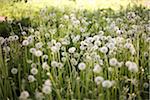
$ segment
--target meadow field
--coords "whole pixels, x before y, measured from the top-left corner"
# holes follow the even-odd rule
[[[0,100],[149,100],[150,90],[150,11],[149,7],[150,3],[148,0],[72,0],[28,0],[27,2],[14,0],[15,1],[8,0],[4,1],[0,0],[0,76]]]

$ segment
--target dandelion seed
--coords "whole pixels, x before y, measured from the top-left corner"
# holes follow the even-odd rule
[[[112,66],[117,66],[118,62],[116,58],[112,58],[109,60],[109,64]]]
[[[25,35],[28,34],[24,31],[20,33],[23,35]]]
[[[39,42],[35,44],[35,47],[39,49],[42,48],[43,44],[42,42]]]
[[[30,82],[34,82],[35,81],[35,77],[33,75],[29,75],[28,78],[29,83]]]
[[[81,63],[80,62],[78,66],[79,70],[85,70],[86,66],[86,64],[82,62]]]
[[[99,73],[103,70],[102,69],[99,64],[96,64],[94,67],[93,72],[95,73]]]
[[[46,63],[48,62],[44,62],[42,65],[43,70],[49,70],[50,66]]]
[[[43,93],[36,91],[35,96],[36,100],[43,100],[44,98],[44,97]]]
[[[106,80],[102,82],[102,86],[105,88],[110,88],[112,85],[111,81],[107,80]]]
[[[28,46],[29,44],[28,40],[23,40],[22,45],[24,46]]]
[[[12,68],[11,71],[11,73],[15,75],[16,73],[17,75],[18,69],[16,68]]]
[[[100,51],[103,53],[107,53],[108,52],[108,48],[104,46],[105,47],[100,48]]]
[[[48,55],[43,55],[42,58],[44,60],[48,60]]]
[[[34,75],[36,75],[38,72],[37,68],[33,67],[31,70],[31,73]]]
[[[52,90],[50,86],[48,86],[44,85],[42,89],[42,92],[46,94],[50,94]]]
[[[143,85],[143,87],[147,89],[149,86],[149,85],[146,81]]]
[[[62,43],[58,42],[54,45],[58,48],[61,48],[61,44]]]
[[[31,66],[31,68],[36,68],[38,66],[34,63],[32,63]]]
[[[20,38],[16,35],[14,35],[14,40],[18,40]]]
[[[47,32],[45,35],[46,38],[49,38],[50,36],[49,32],[48,34]]]
[[[75,58],[71,58],[71,60],[70,61],[72,65],[77,65],[78,63]]]
[[[51,64],[52,67],[58,67],[58,62],[56,61],[52,61]]]
[[[63,67],[63,65],[60,61],[58,64],[58,68],[62,69],[61,68]]]
[[[128,68],[129,71],[132,72],[138,73],[136,72],[138,72],[138,68],[136,63],[132,62],[132,63]]]
[[[58,50],[61,49],[55,46],[52,46],[51,49],[51,51],[55,53],[60,51]]]
[[[77,50],[76,49],[75,47],[71,47],[71,49],[70,47],[68,51],[70,52],[68,53],[73,53]]]
[[[98,85],[104,81],[104,78],[100,76],[97,76],[94,80],[97,85]]]
[[[44,86],[51,86],[52,84],[50,79],[48,79],[44,82]]]
[[[132,65],[132,62],[130,61],[128,61],[124,64],[128,67]]]
[[[29,95],[28,91],[22,91],[19,98],[20,99],[26,100],[29,96]]]
[[[38,49],[35,53],[36,56],[39,57],[43,55],[43,52],[39,50]]]

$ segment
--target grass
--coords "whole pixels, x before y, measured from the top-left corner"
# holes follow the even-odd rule
[[[76,99],[82,100],[87,99],[115,100],[136,99],[140,100],[149,99],[149,82],[150,74],[149,76],[150,56],[150,42],[149,14],[149,9],[138,5],[118,10],[115,4],[106,2],[102,4],[99,2],[96,4],[91,5],[87,3],[84,3],[83,9],[79,8],[79,4],[83,4],[77,2],[77,6],[73,1],[61,1],[60,4],[54,0],[47,2],[33,1],[26,3],[22,2],[12,3],[11,2],[6,5],[2,5],[0,14],[17,20],[11,22],[9,19],[5,22],[10,25],[11,29],[9,36],[1,36],[0,39],[0,99],[21,100],[31,99],[36,100],[51,100],[56,99],[60,100],[65,99],[69,100]],[[30,19],[25,21],[30,21],[27,26],[23,23],[19,21],[26,17]],[[122,4],[127,4],[128,2],[124,0]],[[103,8],[108,7],[108,9],[97,9],[102,7]],[[45,5],[49,6],[51,7],[45,7]],[[115,2],[121,4],[121,2]],[[110,5],[112,9],[109,9]],[[15,24],[15,27],[11,26]]]

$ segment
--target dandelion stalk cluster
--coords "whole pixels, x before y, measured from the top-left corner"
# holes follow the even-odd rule
[[[149,72],[150,62],[150,10],[140,7],[134,9],[129,8],[125,11],[115,12],[109,9],[103,10],[98,10],[94,12],[90,12],[80,9],[81,10],[68,11],[67,9],[55,10],[57,9],[50,10],[47,8],[42,9],[38,17],[39,19],[37,28],[31,27],[27,29],[22,28],[20,37],[13,33],[8,37],[0,37],[0,99],[3,100],[9,99],[14,100],[18,99],[23,100],[74,100],[82,100],[86,99],[97,100],[130,100],[134,99],[141,100],[148,99],[149,80],[150,78]]]

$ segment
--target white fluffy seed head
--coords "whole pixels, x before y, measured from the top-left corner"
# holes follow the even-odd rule
[[[95,73],[99,73],[103,70],[102,69],[99,64],[96,64],[94,67],[93,72]]]
[[[71,58],[70,62],[71,62],[72,65],[77,65],[78,63],[76,59],[75,58]]]
[[[100,47],[100,51],[103,53],[107,53],[108,52],[108,48],[105,46],[101,48]]]
[[[26,100],[29,96],[29,95],[28,91],[22,91],[19,98],[20,99]]]
[[[132,62],[132,63],[128,68],[129,71],[132,72],[137,73],[138,71],[138,67],[136,63]]]
[[[100,76],[97,76],[97,78],[96,76],[94,80],[97,85],[98,85],[104,81],[104,78]]]
[[[25,35],[28,34],[24,31],[20,33],[23,35]]]
[[[43,70],[49,70],[50,67],[49,66],[47,63],[48,62],[43,62],[42,66]]]
[[[86,66],[86,64],[82,62],[81,63],[80,62],[78,66],[79,70],[85,70]]]
[[[46,94],[50,94],[52,90],[50,86],[44,85],[42,89],[42,92]]]
[[[29,44],[28,40],[23,40],[22,45],[24,46],[28,46]]]
[[[130,61],[128,61],[124,64],[128,67],[133,64],[132,63],[131,61]]]
[[[117,66],[117,64],[118,62],[116,58],[112,58],[109,60],[109,64],[112,66]]]
[[[33,75],[29,75],[28,78],[29,83],[30,82],[34,82],[35,81],[35,77]]]
[[[51,86],[52,84],[50,79],[47,79],[44,83],[45,86]]]
[[[34,48],[30,48],[29,52],[34,54],[36,51],[36,49]]]
[[[32,68],[36,68],[38,66],[34,63],[32,63],[31,66]]]
[[[68,49],[69,53],[74,53],[76,50],[76,48],[74,47],[72,47]]]
[[[39,50],[38,49],[35,53],[36,56],[39,57],[43,55],[43,52]]]
[[[59,47],[53,46],[51,47],[51,51],[55,53],[59,51],[61,49]]]
[[[30,72],[34,75],[36,75],[38,73],[38,69],[34,67],[33,67]]]
[[[42,92],[40,92],[36,91],[35,96],[36,100],[43,100],[44,98],[44,96]]]
[[[42,48],[43,44],[42,42],[39,42],[35,44],[35,46],[37,49]]]
[[[112,85],[111,81],[107,80],[106,80],[102,82],[102,86],[105,88],[110,88]]]
[[[18,70],[17,68],[12,68],[11,71],[12,74],[17,74]]]
[[[58,62],[56,61],[52,61],[51,64],[52,67],[58,67]]]

